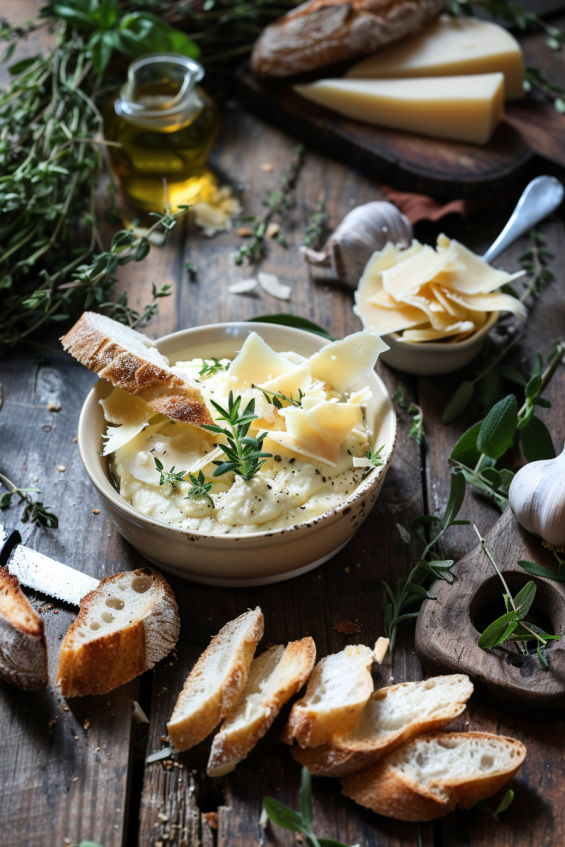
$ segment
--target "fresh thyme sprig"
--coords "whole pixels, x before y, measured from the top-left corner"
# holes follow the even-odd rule
[[[374,451],[369,447],[366,453],[364,458],[368,459],[371,464],[371,467],[368,466],[364,468],[363,477],[367,476],[372,470],[374,468],[380,467],[384,464],[384,460],[381,455],[385,445],[383,444],[378,449]]]
[[[311,777],[307,768],[303,766],[301,774],[300,805],[300,811],[296,812],[281,802],[269,797],[264,798],[263,807],[267,815],[274,823],[283,828],[301,834],[305,840],[307,847],[348,847],[346,845],[333,839],[317,838],[312,829],[312,810]]]
[[[205,477],[201,470],[197,476],[191,473],[188,474],[192,486],[187,493],[185,499],[192,499],[196,500],[201,499],[206,499],[212,508],[214,508],[214,502],[210,493],[212,486],[212,482],[206,482]]]
[[[199,375],[208,377],[212,376],[221,371],[225,371],[229,370],[230,365],[229,361],[225,366],[216,358],[212,357],[211,359],[203,359],[202,361],[203,365],[201,370],[199,371]]]
[[[24,523],[31,522],[49,528],[54,529],[58,528],[59,521],[57,516],[52,512],[48,506],[44,506],[43,502],[32,498],[31,493],[41,494],[41,490],[35,487],[23,488],[19,488],[10,480],[5,475],[0,473],[0,483],[9,490],[0,497],[0,510],[6,510],[11,506],[13,497],[15,496],[19,497],[18,504],[25,504],[20,520]]]
[[[317,201],[313,210],[310,214],[308,226],[306,227],[303,240],[303,245],[310,248],[315,248],[319,246],[324,232],[324,226],[328,219],[328,215],[325,209],[325,196],[321,196]]]
[[[442,560],[439,554],[435,552],[434,548],[447,530],[454,525],[468,524],[469,521],[456,519],[464,500],[466,487],[465,477],[459,471],[451,474],[451,489],[443,520],[438,515],[421,515],[411,521],[409,531],[404,528],[401,537],[408,542],[410,538],[423,548],[417,563],[413,568],[407,578],[398,578],[394,593],[387,583],[383,582],[385,594],[384,603],[386,634],[390,641],[390,650],[394,648],[399,624],[406,620],[415,619],[420,611],[406,611],[408,607],[425,599],[435,600],[426,587],[439,578],[451,584],[455,580],[450,572],[455,560]],[[423,533],[425,527],[429,527],[430,537],[429,543]]]
[[[249,437],[248,432],[252,421],[258,419],[255,413],[255,399],[251,399],[244,410],[240,413],[241,395],[234,400],[233,391],[230,390],[227,410],[213,400],[210,401],[219,414],[219,420],[227,421],[228,427],[224,428],[217,425],[202,425],[203,429],[225,436],[228,444],[218,443],[217,446],[221,448],[227,457],[227,461],[215,461],[216,469],[212,475],[216,477],[229,472],[233,472],[248,481],[258,472],[265,462],[266,458],[270,458],[272,454],[262,451],[263,443],[267,433],[263,432],[256,438]]]
[[[411,414],[413,420],[408,434],[410,438],[412,438],[420,445],[424,443],[425,437],[423,422],[424,424],[424,415],[422,410],[417,404],[410,404],[407,410],[407,414]]]
[[[529,623],[525,620],[532,606],[536,593],[536,584],[530,580],[518,593],[514,599],[511,593],[505,579],[484,539],[481,535],[476,526],[473,526],[482,547],[502,583],[505,593],[503,597],[506,608],[506,613],[490,624],[481,635],[478,642],[479,647],[486,650],[502,644],[506,641],[517,641],[523,654],[529,654],[527,644],[533,640],[536,644],[536,650],[540,664],[543,670],[548,670],[548,661],[542,650],[546,648],[548,640],[560,640],[561,636],[548,634],[533,624]]]
[[[176,489],[179,484],[185,481],[184,478],[187,472],[186,469],[175,473],[175,468],[173,465],[169,471],[165,471],[162,462],[156,457],[154,457],[155,466],[160,475],[159,485],[169,484],[172,489]]]
[[[520,297],[521,301],[525,301],[530,294],[537,296],[541,285],[552,281],[556,278],[553,272],[547,265],[554,258],[553,254],[546,248],[547,238],[544,234],[533,229],[530,233],[530,248],[522,254],[519,258],[522,268],[527,271],[529,279],[526,281],[524,290]]]
[[[302,401],[304,394],[300,388],[296,393],[298,394],[298,398],[288,397],[281,392],[269,391],[256,385],[252,384],[251,388],[261,391],[261,392],[269,403],[279,409],[283,409],[283,403],[285,402],[289,405],[296,407],[300,407],[302,405]]]
[[[269,222],[276,213],[281,217],[292,207],[293,202],[292,193],[296,185],[302,167],[304,156],[304,149],[303,145],[297,145],[294,149],[293,155],[288,170],[280,177],[279,186],[268,193],[267,198],[261,202],[268,210],[261,216],[250,216],[242,220],[255,223],[252,235],[248,242],[240,246],[234,257],[235,264],[241,265],[246,258],[250,263],[257,262],[262,259],[266,252],[265,239]],[[276,239],[282,246],[286,246],[286,238],[282,232]]]

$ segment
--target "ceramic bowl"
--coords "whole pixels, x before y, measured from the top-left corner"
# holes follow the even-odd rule
[[[401,341],[398,333],[383,336],[383,340],[389,345],[390,349],[381,355],[381,359],[388,365],[401,371],[420,376],[433,376],[451,373],[469,364],[481,351],[487,339],[488,334],[498,319],[500,313],[496,312],[491,314],[485,325],[477,332],[463,341],[454,343],[443,342],[439,343],[435,342],[418,343]]]
[[[79,420],[78,444],[82,461],[89,477],[103,499],[105,506],[123,537],[150,562],[175,575],[204,584],[228,586],[244,586],[274,583],[300,575],[324,563],[344,547],[369,514],[381,490],[394,450],[396,435],[396,416],[391,399],[383,382],[374,371],[355,388],[368,384],[374,396],[366,412],[374,436],[374,446],[385,444],[383,465],[373,470],[342,503],[317,517],[280,530],[225,536],[190,531],[158,522],[136,510],[120,496],[111,478],[107,458],[102,457],[102,433],[107,429],[99,400],[108,393],[108,383],[101,379],[85,400]],[[198,357],[233,358],[251,332],[257,332],[278,352],[293,350],[307,358],[328,343],[325,339],[299,329],[259,323],[225,323],[182,330],[157,340],[157,348],[172,362]]]

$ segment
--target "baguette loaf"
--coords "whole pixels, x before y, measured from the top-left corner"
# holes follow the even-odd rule
[[[205,739],[237,703],[247,680],[256,647],[263,634],[264,619],[258,606],[254,611],[248,611],[222,628],[201,656],[189,675],[179,696],[167,728],[171,741],[177,750],[187,750]]]
[[[465,705],[473,691],[473,685],[465,674],[434,677],[424,681],[403,683],[381,689],[374,692],[365,707],[357,724],[349,734],[335,737],[331,743],[312,748],[302,749],[298,747],[292,749],[293,756],[301,764],[307,766],[312,774],[333,777],[343,777],[367,768],[416,735],[445,727],[465,710]]]
[[[355,726],[373,690],[373,682],[370,671],[373,658],[372,649],[361,645],[350,645],[341,652],[322,659],[315,667],[309,679],[307,689],[303,698],[294,704],[283,734],[283,741],[291,745],[295,738],[301,747],[316,747],[332,740],[335,735],[347,733]]]
[[[420,736],[408,742],[377,764],[342,780],[343,793],[361,805],[385,816],[407,821],[418,822],[428,821],[445,815],[454,809],[458,803],[464,808],[471,808],[478,801],[490,797],[514,776],[524,761],[526,749],[522,743],[514,739],[479,732],[447,733],[436,732]]]
[[[211,777],[220,777],[233,770],[238,762],[245,758],[250,751],[269,729],[283,705],[301,688],[313,669],[316,652],[315,644],[312,638],[306,637],[299,641],[289,643],[286,648],[282,645],[272,647],[253,661],[247,682],[236,705],[228,715],[213,741],[207,772]]]
[[[7,567],[0,567],[0,676],[12,685],[27,690],[36,690],[46,687],[48,683],[47,647],[44,632],[44,620],[35,611],[21,590],[18,579],[10,574]]]
[[[149,567],[130,572],[120,573],[106,578],[82,600],[79,614],[67,632],[61,645],[57,674],[57,683],[65,697],[81,696],[89,694],[104,694],[124,684],[152,667],[175,647],[180,631],[180,619],[175,598],[168,584],[161,574]]]
[[[63,348],[81,363],[115,385],[147,401],[156,412],[197,426],[214,423],[197,386],[187,382],[173,373],[166,359],[146,336],[107,317],[93,312],[85,312],[77,322],[62,339]]]
[[[334,63],[349,60],[369,54],[408,35],[413,35],[435,20],[443,8],[442,0],[323,0],[310,0],[265,28],[255,45],[251,60],[253,71],[260,77],[287,77],[318,69]]]

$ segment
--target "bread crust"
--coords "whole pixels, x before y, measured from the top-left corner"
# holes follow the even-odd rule
[[[258,714],[235,730],[230,727],[230,723],[247,693],[247,686],[242,692],[240,700],[227,716],[221,728],[214,738],[207,770],[209,776],[220,776],[233,770],[238,762],[244,759],[271,726],[283,705],[303,686],[313,669],[316,656],[316,647],[312,638],[306,637],[298,641],[290,642],[284,650],[273,674],[278,684],[268,692],[268,698],[264,700],[262,713]],[[251,667],[250,677],[252,676],[255,663],[265,664],[271,656],[283,648],[274,645],[254,661]]]
[[[423,735],[411,741],[381,761],[369,768],[342,779],[342,792],[357,803],[385,816],[412,822],[424,822],[446,815],[455,808],[458,802],[463,808],[471,808],[477,801],[492,796],[515,775],[523,763],[527,750],[518,740],[486,733],[471,732],[465,733],[446,733],[436,732]],[[400,755],[407,746],[421,740],[439,741],[450,738],[465,739],[473,738],[499,742],[513,747],[516,751],[515,765],[505,771],[479,777],[440,782],[445,796],[439,797],[395,768],[395,756]]]
[[[363,742],[352,742],[347,735],[336,737],[330,743],[311,748],[294,747],[291,751],[294,758],[301,764],[307,767],[312,775],[341,778],[356,773],[369,767],[379,761],[416,735],[441,730],[466,710],[466,699],[464,703],[460,701],[442,710],[432,717],[412,721],[397,731],[379,739]],[[393,692],[408,687],[412,687],[413,683],[401,683],[374,691],[369,702],[383,700]],[[469,683],[468,700],[473,690],[473,686],[465,675],[457,675]]]
[[[153,568],[147,567],[133,571],[134,576],[151,577],[156,595],[151,608],[143,617],[123,626],[118,630],[81,643],[79,633],[87,624],[91,607],[98,601],[103,587],[118,581],[127,574],[119,573],[103,579],[98,587],[83,598],[78,616],[69,628],[61,645],[57,673],[57,682],[64,697],[84,696],[90,694],[105,694],[126,683],[152,667],[173,649],[177,642],[180,632],[180,618],[174,594],[163,576]]]
[[[264,622],[262,611],[258,607],[253,611],[248,612],[223,627],[200,657],[190,673],[178,698],[167,728],[172,744],[179,750],[189,749],[204,740],[237,703],[248,677],[250,667],[257,645],[263,634]],[[197,694],[203,677],[207,674],[215,654],[229,645],[235,637],[238,641],[227,672],[221,683],[217,685],[205,699],[198,702]]]
[[[86,311],[61,340],[63,348],[81,363],[116,386],[147,401],[155,411],[197,426],[214,423],[204,402],[199,389],[173,373],[171,369],[158,366],[124,347],[110,336],[112,320],[106,319],[108,331],[99,328],[100,316]]]
[[[438,17],[443,7],[442,0],[326,0],[310,0],[265,28],[256,43],[252,55],[251,62],[254,73],[263,78],[287,77],[318,69],[334,63],[354,59],[371,53],[403,37],[415,34]]]
[[[7,567],[0,567],[0,677],[12,685],[25,690],[38,690],[46,687],[48,683],[48,669],[47,646],[44,631],[44,622],[40,615],[35,611],[21,590],[18,579],[10,574]]]

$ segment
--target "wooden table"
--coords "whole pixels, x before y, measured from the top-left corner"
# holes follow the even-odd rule
[[[234,773],[217,781],[204,775],[210,741],[178,757],[169,771],[160,763],[145,765],[146,755],[160,748],[177,694],[203,646],[185,641],[151,672],[106,696],[64,700],[53,683],[58,645],[75,614],[62,603],[44,612],[50,655],[50,688],[27,694],[0,682],[0,813],[5,847],[57,847],[90,839],[108,847],[138,844],[142,847],[252,847],[295,844],[293,833],[272,826],[264,833],[259,824],[262,798],[269,794],[297,807],[300,770],[279,738],[286,712]],[[320,657],[354,643],[372,644],[384,631],[381,582],[407,573],[416,554],[402,541],[396,527],[422,512],[443,513],[449,488],[448,454],[459,435],[477,418],[476,408],[449,427],[441,426],[441,411],[462,378],[417,379],[377,366],[392,395],[400,388],[407,403],[418,402],[424,412],[426,443],[421,447],[408,436],[412,417],[398,409],[399,435],[393,463],[375,509],[347,547],[327,564],[302,577],[272,587],[242,589],[209,588],[170,577],[183,616],[214,631],[250,607],[261,606],[265,616],[265,645],[312,635]],[[173,292],[147,330],[153,338],[181,328],[284,311],[308,317],[340,337],[359,329],[350,291],[312,274],[297,253],[311,209],[324,193],[332,227],[355,205],[381,197],[378,186],[346,167],[308,151],[290,218],[288,250],[272,242],[264,267],[292,286],[291,303],[280,303],[264,293],[254,296],[229,295],[227,285],[250,274],[233,264],[235,233],[207,239],[181,222],[168,244],[138,266],[121,268],[120,285],[128,291],[132,305],[147,303],[152,282],[173,284]],[[48,355],[39,361],[18,350],[0,363],[6,401],[0,417],[1,470],[22,485],[36,482],[60,518],[59,530],[33,529],[28,545],[97,577],[140,566],[142,558],[120,537],[101,505],[82,467],[76,444],[77,415],[96,377],[61,352],[54,334]],[[420,829],[424,847],[557,845],[565,843],[565,813],[562,788],[565,775],[565,725],[520,719],[472,701],[453,727],[459,730],[485,730],[517,737],[529,747],[526,763],[513,783],[517,798],[499,826],[484,812],[458,812]],[[213,165],[240,190],[246,213],[259,213],[261,199],[277,182],[290,157],[294,140],[233,106],[225,110]],[[313,783],[315,832],[363,847],[417,847],[417,827],[378,817],[341,796],[338,781],[317,779]],[[543,223],[557,278],[543,291],[527,324],[527,338],[513,359],[527,373],[534,350],[548,351],[551,339],[565,333],[565,235],[562,218]],[[509,208],[496,208],[462,221],[452,217],[417,229],[419,238],[431,241],[440,230],[483,252],[509,216]],[[423,677],[414,652],[414,631],[410,624],[401,630],[398,646],[376,673],[376,686]],[[565,439],[565,368],[561,367],[548,392],[554,408],[541,411],[559,447]],[[499,517],[495,507],[469,492],[461,513],[486,532]],[[452,529],[443,551],[456,558],[475,545],[471,528]],[[527,237],[504,255],[504,266],[513,271],[528,242]],[[131,723],[132,701],[137,699],[150,717],[150,726]],[[358,621],[361,633],[346,636],[334,628],[342,620]],[[197,281],[190,283],[183,265],[188,259],[198,268]],[[9,526],[16,524],[18,513],[14,508],[2,516]],[[211,829],[207,812],[217,812],[218,830]],[[11,18],[13,4],[2,2],[0,12]],[[50,399],[62,405],[59,413],[47,410]],[[35,597],[35,607],[44,605],[49,598]],[[261,163],[272,163],[273,171],[263,172]]]

